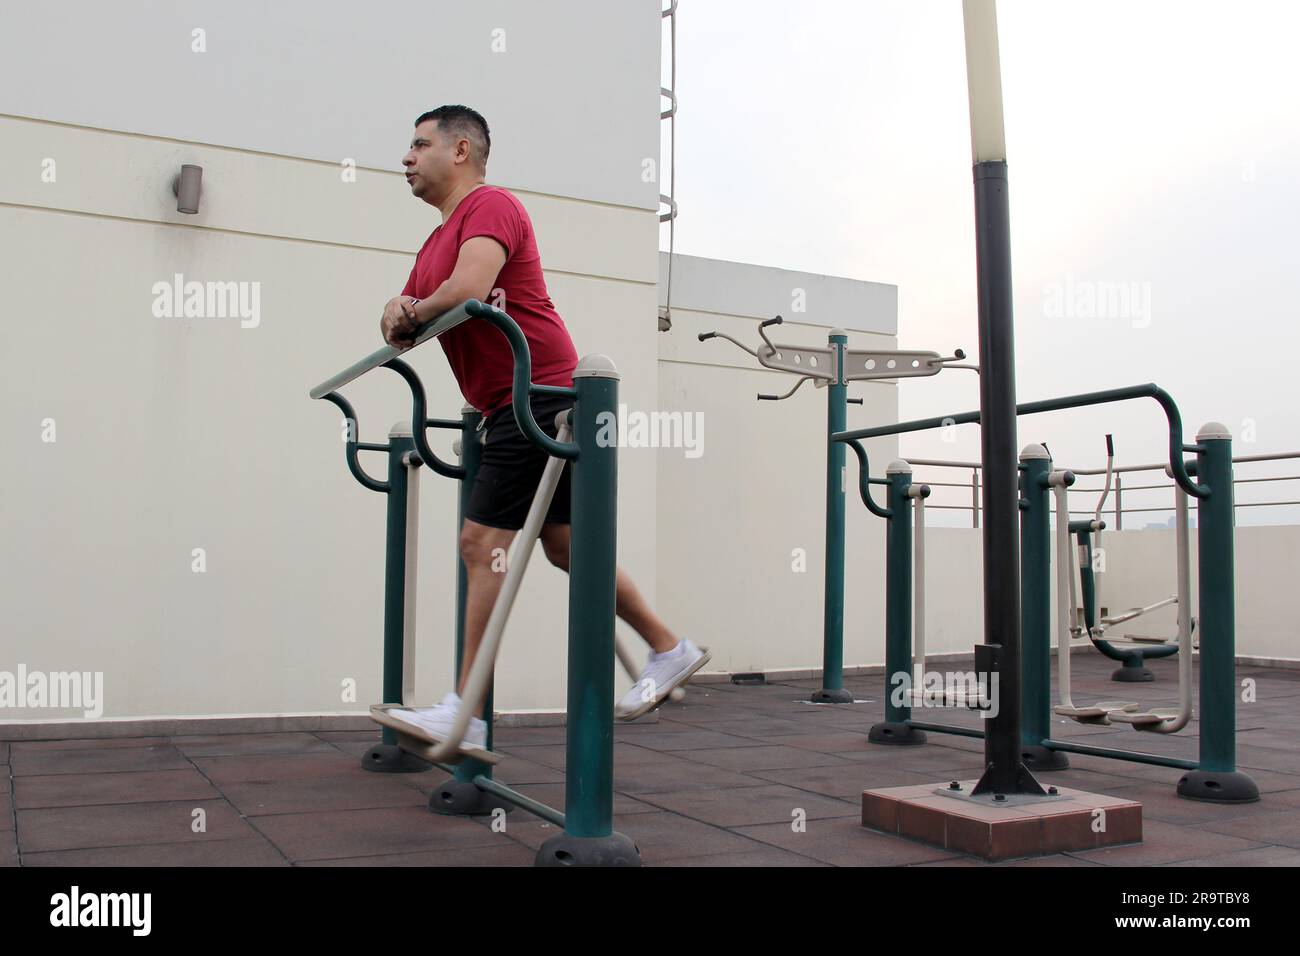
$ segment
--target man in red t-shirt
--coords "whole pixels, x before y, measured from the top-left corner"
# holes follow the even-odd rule
[[[531,221],[521,203],[509,191],[484,182],[491,138],[484,118],[465,106],[444,106],[418,117],[411,147],[403,162],[412,194],[440,210],[443,220],[422,246],[403,292],[385,305],[380,330],[390,346],[410,345],[417,328],[472,297],[496,305],[516,320],[529,343],[534,383],[570,387],[577,360],[575,347],[548,294]],[[513,356],[504,335],[483,321],[469,321],[438,337],[466,400],[485,415],[482,457],[460,536],[460,550],[467,574],[463,664],[457,691],[463,689],[503,578],[493,567],[495,555],[504,554],[525,520],[548,456],[519,432],[512,409]],[[616,575],[616,611],[651,646],[650,660],[637,683],[616,706],[620,719],[632,719],[654,708],[707,661],[708,655],[688,640],[678,640],[651,609],[628,576],[619,568]],[[548,560],[567,571],[569,562],[570,467],[566,464],[540,536]],[[449,733],[461,698],[453,691],[437,706],[414,711],[420,726],[440,739]],[[530,399],[536,422],[554,438],[556,418],[573,400],[562,396],[534,396]],[[486,724],[476,716],[464,741],[468,749],[485,746]]]

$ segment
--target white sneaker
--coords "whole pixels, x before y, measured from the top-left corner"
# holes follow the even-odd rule
[[[615,714],[620,720],[632,720],[658,707],[671,693],[675,688],[683,684],[711,658],[707,649],[701,649],[688,639],[682,639],[676,648],[662,654],[652,654],[637,682],[616,705]]]
[[[391,715],[415,726],[440,742],[450,737],[458,711],[462,705],[461,698],[454,692],[449,692],[440,703],[431,707],[394,709],[390,711]],[[462,750],[486,749],[486,721],[474,715],[470,721],[461,745]]]

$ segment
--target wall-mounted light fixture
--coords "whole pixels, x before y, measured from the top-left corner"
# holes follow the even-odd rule
[[[177,208],[179,212],[186,214],[197,214],[199,207],[203,171],[201,166],[185,164],[181,168],[181,172],[172,179],[172,190],[178,201]]]

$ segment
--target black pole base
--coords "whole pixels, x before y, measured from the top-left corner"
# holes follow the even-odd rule
[[[1135,661],[1127,661],[1112,673],[1111,680],[1115,682],[1126,682],[1142,683],[1155,681],[1154,675],[1142,662],[1140,658]]]
[[[432,790],[428,802],[428,808],[431,812],[442,815],[471,816],[492,815],[498,808],[510,813],[516,807],[501,798],[482,790],[471,782],[448,778]]]
[[[927,737],[926,733],[913,727],[906,723],[884,721],[874,725],[869,729],[868,738],[870,743],[907,746],[920,745],[926,743]]]
[[[641,859],[637,845],[628,837],[616,831],[605,837],[576,837],[565,833],[559,834],[545,841],[537,852],[534,865],[540,867],[641,867]]]
[[[1052,771],[1067,770],[1070,766],[1067,754],[1061,751],[1054,750],[1038,745],[1022,746],[1021,758],[1026,768],[1032,771]]]
[[[822,688],[812,693],[810,699],[811,703],[828,704],[838,704],[853,703],[855,698],[852,692],[843,688],[834,689]]]
[[[1046,793],[1023,762],[1018,762],[1008,775],[991,763],[971,793],[973,797],[988,793],[1046,795]]]
[[[396,745],[380,743],[367,750],[361,759],[362,768],[369,771],[387,773],[404,773],[423,772],[433,768],[432,764],[401,749]]]
[[[1187,773],[1178,781],[1177,790],[1178,797],[1201,802],[1226,803],[1255,803],[1261,798],[1258,786],[1250,776],[1239,771],[1211,771],[1195,770]]]

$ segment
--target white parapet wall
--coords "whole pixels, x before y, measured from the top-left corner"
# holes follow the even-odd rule
[[[781,313],[785,324],[767,329],[774,343],[825,347],[831,327],[846,329],[850,348],[896,348],[897,289],[889,285],[678,255],[673,264],[671,330],[659,336],[661,406],[699,415],[704,424],[702,453],[692,456],[676,448],[658,451],[658,595],[669,626],[712,650],[710,670],[736,672],[816,668],[821,666],[824,604],[827,393],[807,382],[792,398],[777,402],[755,400],[758,393],[784,394],[798,377],[761,367],[755,359],[721,338],[700,343],[698,333],[714,329],[757,348],[759,322]],[[845,664],[852,665],[883,662],[883,522],[868,513],[857,495],[857,458],[847,453]],[[849,405],[849,428],[897,421],[897,386],[890,382],[852,383],[848,395],[864,399],[864,405]],[[873,474],[882,475],[898,446],[893,438],[868,442]],[[667,256],[661,254],[660,302],[667,298]]]
[[[1294,596],[1286,584],[1286,574],[1300,563],[1300,525],[1238,527],[1235,532],[1236,590],[1236,655],[1242,659],[1300,663],[1300,628],[1296,623]],[[982,531],[972,528],[932,528],[927,531],[927,652],[935,654],[969,654],[974,644],[982,641]],[[1175,531],[1148,529],[1103,532],[1097,577],[1102,607],[1112,613],[1139,606],[1148,606],[1176,593]],[[1176,609],[1170,606],[1115,627],[1114,636],[1132,635],[1173,637],[1176,633]],[[1192,534],[1193,602],[1198,598],[1195,530]],[[1053,572],[1051,594],[1055,609],[1055,576]]]
[[[51,10],[29,5],[5,23],[4,70],[29,77],[0,92],[0,258],[6,320],[0,327],[0,430],[7,448],[0,578],[0,674],[99,674],[104,689],[94,715],[103,719],[362,713],[380,694],[385,502],[347,473],[338,409],[307,397],[308,388],[382,345],[377,326],[383,303],[398,292],[439,213],[410,196],[399,169],[418,112],[451,101],[482,109],[495,134],[488,181],[514,190],[533,217],[551,295],[582,353],[606,352],[622,371],[622,397],[636,408],[657,405],[657,185],[642,161],[658,155],[659,12],[652,0],[617,6],[581,0],[577,14],[602,37],[597,45],[552,12],[513,4],[440,11],[436,53],[425,35],[340,7],[288,3],[274,12],[213,10],[205,24],[157,4],[123,14],[84,3],[74,32]],[[538,552],[507,635],[496,700],[500,708],[521,710],[563,707],[568,580]],[[452,686],[455,522],[453,483],[423,475],[416,696],[432,702]],[[655,459],[628,457],[620,468],[620,560],[654,601]],[[382,442],[393,422],[411,417],[409,394],[399,377],[382,369],[347,388],[366,441]],[[205,317],[171,314],[163,293],[177,278],[242,291],[247,310]],[[457,418],[463,402],[436,343],[410,356],[428,387],[430,415]],[[184,162],[204,167],[200,212],[181,215],[169,184]],[[0,723],[82,719],[84,709],[37,706],[0,700]],[[598,114],[601,132],[589,148],[573,149],[579,133]],[[78,60],[77,76],[32,67],[70,56]],[[191,52],[191,29],[206,27],[207,53]],[[362,454],[371,474],[383,475],[383,455]],[[450,457],[451,435],[438,431],[434,446]],[[241,75],[260,86],[257,94],[231,87]]]

